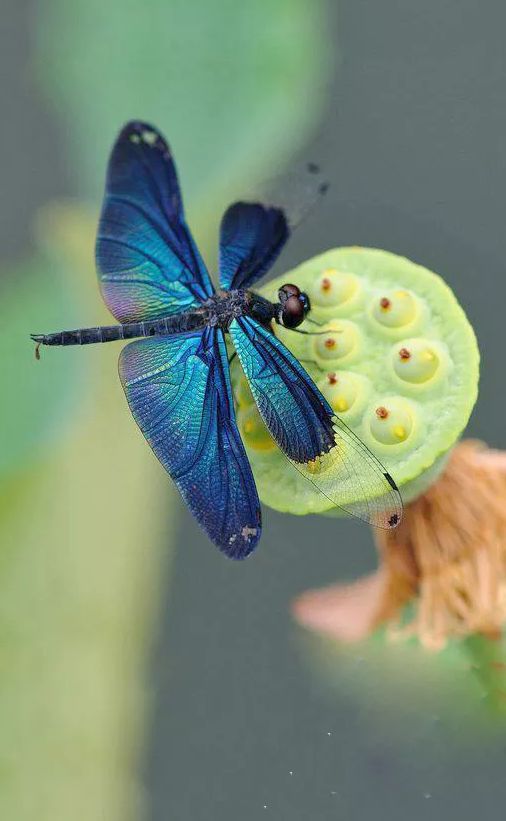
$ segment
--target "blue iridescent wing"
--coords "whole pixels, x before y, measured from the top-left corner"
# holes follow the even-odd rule
[[[233,320],[229,330],[258,408],[271,435],[294,466],[322,493],[341,509],[378,527],[389,528],[399,523],[402,517],[402,501],[394,480],[377,459],[352,431],[338,418],[307,373],[286,347],[270,332],[248,316]]]
[[[175,166],[169,147],[163,137],[152,126],[139,122],[130,122],[121,131],[113,148],[108,166],[105,195],[98,228],[96,258],[99,280],[104,300],[113,314],[120,322],[141,321],[169,315],[184,310],[209,297],[214,290],[207,271],[185,221],[181,196]]]
[[[219,258],[220,284],[223,289],[249,288],[262,277],[275,260],[289,237],[289,228],[283,210],[254,203],[237,202],[229,207],[223,217],[220,230],[220,254]]]
[[[120,376],[133,416],[157,457],[172,477],[189,508],[212,541],[231,558],[244,559],[256,546],[261,534],[261,511],[253,476],[235,420],[224,334],[220,329],[207,328],[203,331],[144,339],[130,343],[121,352],[119,364]]]

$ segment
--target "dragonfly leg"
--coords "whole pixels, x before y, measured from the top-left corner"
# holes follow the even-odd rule
[[[297,328],[284,328],[288,331],[310,336],[319,335],[327,335],[331,332],[329,329],[325,331],[308,331]],[[317,324],[319,323],[314,323]]]

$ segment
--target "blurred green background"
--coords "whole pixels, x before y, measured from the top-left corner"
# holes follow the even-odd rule
[[[27,334],[108,322],[96,285],[93,263],[94,233],[108,151],[119,127],[129,118],[149,119],[167,133],[177,160],[190,223],[213,271],[219,218],[227,202],[304,160],[320,161],[331,184],[330,195],[300,227],[275,269],[276,273],[332,246],[358,243],[403,253],[446,276],[477,330],[485,366],[480,401],[470,432],[504,446],[503,317],[503,218],[506,63],[502,38],[506,17],[502,2],[374,0],[298,0],[99,2],[95,0],[4,0],[1,15],[1,295],[2,447],[0,451],[0,817],[17,821],[131,819],[321,819],[494,817],[504,797],[504,726],[488,711],[489,691],[473,673],[466,648],[452,647],[436,658],[412,646],[389,647],[378,641],[345,651],[304,639],[289,620],[289,601],[304,587],[357,576],[375,564],[369,531],[349,523],[307,517],[300,521],[266,511],[262,548],[245,564],[228,563],[202,536],[132,423],[116,374],[117,346],[44,351],[37,364]]]

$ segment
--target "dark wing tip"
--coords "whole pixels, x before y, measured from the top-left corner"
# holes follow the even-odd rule
[[[372,525],[381,529],[390,530],[399,526],[402,522],[404,510],[402,498],[398,486],[390,473],[384,470],[383,475],[389,486],[387,493],[387,498],[384,509],[376,514],[371,523]]]
[[[151,124],[140,120],[131,120],[126,123],[120,131],[116,140],[116,145],[120,145],[126,142],[137,144],[142,144],[168,151],[168,143],[158,129]]]
[[[390,486],[394,491],[398,492],[398,488],[393,478],[389,472],[385,471],[384,476],[388,482]]]
[[[255,211],[257,215],[264,214],[268,214],[274,216],[287,222],[285,210],[280,206],[270,204],[254,199],[250,200],[239,200],[231,203],[226,210],[224,214],[235,215],[240,214],[245,218],[251,217],[251,212]]]
[[[224,289],[250,287],[264,275],[277,258],[288,238],[290,231],[285,211],[278,206],[268,205],[255,201],[238,201],[231,204],[224,213],[220,228],[220,282]]]
[[[238,532],[231,535],[226,542],[218,545],[221,551],[227,555],[227,557],[236,560],[242,560],[248,557],[255,549],[261,537],[261,530],[260,511],[258,525],[252,526],[246,525]]]
[[[132,134],[140,134],[142,131],[147,130],[158,133],[157,129],[152,125],[144,121],[140,120],[131,120],[126,122],[120,131],[119,136],[123,136],[127,137]]]

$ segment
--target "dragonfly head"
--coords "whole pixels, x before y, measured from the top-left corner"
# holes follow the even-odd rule
[[[310,301],[308,295],[300,290],[296,285],[290,284],[285,284],[279,289],[278,294],[279,303],[277,317],[278,323],[287,328],[294,328],[302,323],[310,309]]]

